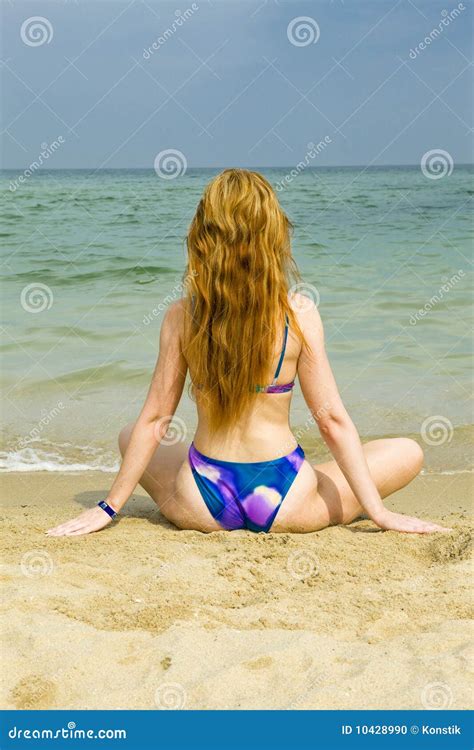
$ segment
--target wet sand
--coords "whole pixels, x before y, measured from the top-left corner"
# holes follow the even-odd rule
[[[195,709],[376,709],[471,708],[468,653],[472,635],[470,604],[470,512],[472,496],[472,474],[420,476],[411,486],[388,499],[387,506],[439,521],[454,528],[449,535],[413,536],[380,531],[368,520],[307,535],[257,535],[247,532],[205,534],[177,530],[161,517],[143,491],[135,493],[121,520],[92,536],[53,539],[42,532],[105,497],[111,478],[99,473],[81,474],[3,474],[2,575],[4,591],[2,611],[3,650],[1,707],[24,709],[176,708]]]

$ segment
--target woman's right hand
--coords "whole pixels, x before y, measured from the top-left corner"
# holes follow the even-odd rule
[[[112,519],[101,507],[94,506],[71,520],[53,528],[45,532],[48,536],[74,536],[83,535],[98,531],[108,525]]]
[[[394,512],[385,509],[382,513],[372,520],[383,530],[390,530],[407,533],[412,533],[423,534],[439,532],[450,532],[452,529],[444,527],[432,522],[422,520],[417,518]]]

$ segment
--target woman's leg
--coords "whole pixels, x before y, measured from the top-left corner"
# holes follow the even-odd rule
[[[282,504],[271,530],[273,532],[311,532],[336,524],[348,524],[364,512],[335,461],[312,466],[306,460]],[[139,483],[156,503],[162,514],[179,528],[192,529],[208,532],[222,529],[209,512],[196,485],[187,457],[188,444],[178,443],[172,446],[159,445]],[[370,441],[363,446],[371,475],[382,497],[386,497],[407,485],[420,471],[423,461],[423,449],[414,441],[405,437]],[[128,444],[133,427],[133,422],[122,430],[119,437],[119,448],[123,456]]]
[[[306,461],[302,467],[280,509],[271,530],[275,532],[307,532],[314,531],[336,524],[348,524],[364,512],[335,461],[311,467]],[[420,471],[423,463],[423,451],[416,441],[406,438],[376,440],[366,443],[363,447],[371,475],[382,498],[386,497],[407,485]]]
[[[161,444],[154,453],[145,473],[140,480],[140,484],[155,502],[163,515],[179,528],[205,531],[222,530],[221,526],[214,520],[203,500],[197,487],[188,462],[188,457],[189,444],[180,442],[173,445],[167,445]],[[118,441],[120,452],[124,456],[135,423],[131,423],[121,430]]]

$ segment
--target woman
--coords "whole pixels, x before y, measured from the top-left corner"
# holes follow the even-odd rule
[[[290,248],[290,222],[281,208],[270,184],[259,174],[240,169],[225,170],[207,186],[188,233],[187,295],[168,309],[161,330],[159,356],[145,403],[137,422],[124,428],[118,440],[123,462],[106,501],[46,533],[52,536],[78,536],[102,529],[122,509],[138,483],[148,492],[164,516],[179,528],[207,532],[242,528],[267,532],[313,532],[334,524],[347,524],[364,513],[381,529],[418,533],[447,531],[438,525],[387,510],[381,499],[405,486],[419,473],[424,455],[416,442],[405,438],[374,440],[362,446],[357,431],[342,403],[324,348],[323,328],[316,306],[305,296],[288,293],[297,274]],[[307,404],[335,461],[311,466],[289,428],[289,412],[293,385],[297,374]],[[198,426],[191,446],[161,444],[181,398],[188,369],[198,412]]]

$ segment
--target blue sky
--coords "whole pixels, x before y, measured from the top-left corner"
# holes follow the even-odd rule
[[[472,2],[465,1],[458,16],[446,23],[423,50],[419,45],[459,3],[433,0],[333,0],[306,2],[295,0],[207,0],[166,2],[131,0],[127,2],[68,0],[24,2],[3,2],[2,103],[2,167],[25,168],[45,145],[61,136],[65,141],[48,161],[49,168],[152,168],[157,152],[174,148],[184,153],[189,167],[260,166],[292,166],[304,158],[310,144],[329,138],[329,143],[317,157],[317,165],[417,164],[428,149],[445,149],[457,163],[472,162],[472,41]],[[28,36],[28,19],[39,15],[44,44]],[[143,52],[166,33],[167,38],[149,55]],[[175,20],[188,9],[192,11],[179,27]]]

